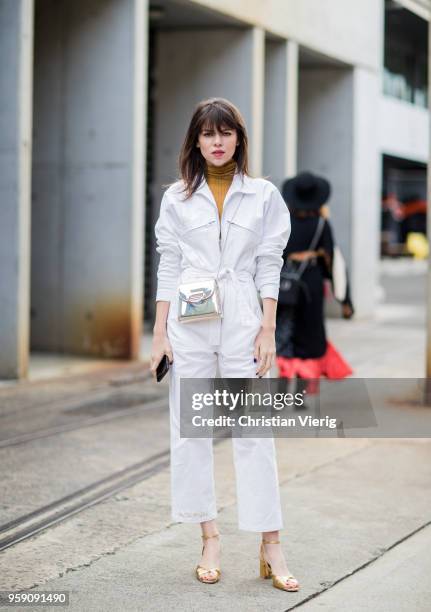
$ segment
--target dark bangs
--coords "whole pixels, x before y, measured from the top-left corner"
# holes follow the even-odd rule
[[[239,136],[241,128],[235,120],[235,118],[224,106],[212,105],[207,107],[198,120],[197,125],[198,134],[205,129],[216,129],[219,131],[226,127],[237,131]]]

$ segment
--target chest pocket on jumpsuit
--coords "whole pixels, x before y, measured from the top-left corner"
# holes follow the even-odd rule
[[[214,255],[213,250],[218,246],[218,232],[216,219],[207,213],[199,212],[198,214],[190,218],[185,219],[182,233],[180,239],[180,245],[186,264],[197,268],[210,269],[214,261]]]
[[[260,228],[258,220],[251,214],[246,215],[243,208],[240,214],[234,215],[232,219],[226,219],[230,227],[229,234],[229,250],[232,250],[233,259],[240,264],[243,269],[245,263],[243,259],[244,254],[248,259],[247,263],[251,263],[248,258],[253,257],[253,254],[260,238]]]

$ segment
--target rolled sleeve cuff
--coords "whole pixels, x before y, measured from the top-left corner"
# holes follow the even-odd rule
[[[265,298],[272,298],[276,300],[278,300],[279,290],[279,285],[269,284],[265,284],[260,288],[259,292],[262,299]]]
[[[159,301],[166,301],[170,302],[173,296],[173,293],[171,289],[163,289],[161,288],[157,290],[156,298],[156,302]]]

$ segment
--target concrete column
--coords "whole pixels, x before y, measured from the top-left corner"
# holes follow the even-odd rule
[[[283,41],[267,40],[265,58],[265,84],[264,159],[263,171],[279,188],[285,178],[295,174],[297,163],[297,128],[298,66],[298,44],[293,41]]]
[[[154,190],[156,202],[155,217],[157,217],[162,185],[176,178],[178,154],[195,105],[203,99],[218,96],[227,98],[239,107],[246,121],[250,142],[250,164],[254,173],[260,173],[262,164],[264,45],[264,33],[260,28],[242,29],[209,28],[201,30],[190,29],[158,31],[156,45],[157,69],[157,92],[154,138],[155,143]],[[175,99],[175,114],[171,111]]]
[[[286,136],[286,153],[285,170],[286,176],[293,176],[297,170],[297,142],[298,120],[298,75],[299,71],[298,48],[298,44],[293,41],[287,41],[286,46],[286,51],[287,59],[286,63],[287,71],[287,105]]]
[[[310,171],[322,175],[332,183],[332,193],[329,201],[332,221],[337,241],[350,266],[351,260],[352,187],[353,159],[353,69],[312,68],[300,70],[299,94],[298,171]]]
[[[299,98],[301,102],[299,116],[299,170],[309,170],[328,178],[332,186],[332,194],[329,202],[335,237],[346,259],[349,267],[353,300],[357,316],[371,316],[375,310],[377,270],[379,255],[380,199],[380,165],[378,156],[376,114],[379,91],[379,79],[376,73],[360,68],[320,68],[301,71]]]
[[[427,379],[425,398],[429,406],[431,402],[431,247],[429,250],[427,274],[427,301],[426,308],[427,314],[426,331],[427,335],[426,342],[426,371],[425,375]],[[427,207],[427,230],[428,244],[431,245],[431,151],[428,164],[427,185],[428,198]],[[430,112],[431,110],[431,27],[431,19],[428,25],[428,38],[429,42],[428,47],[428,101]],[[429,135],[431,143],[431,129]],[[431,128],[431,120],[430,125]]]
[[[350,233],[351,239],[350,255],[351,265],[351,286],[355,308],[358,316],[373,316],[376,304],[380,254],[381,198],[381,158],[378,146],[378,117],[376,111],[380,95],[379,78],[376,73],[356,66],[353,73],[353,96],[354,102],[353,117],[352,186],[352,208]]]
[[[250,31],[251,41],[251,61],[249,67],[250,71],[251,89],[251,115],[248,124],[248,128],[250,144],[250,169],[252,174],[259,176],[262,174],[263,166],[263,146],[264,90],[265,56],[265,36],[262,28],[255,27]]]
[[[136,358],[139,353],[142,307],[143,257],[142,252],[145,167],[147,36],[147,0],[90,0],[80,3],[70,0],[45,0],[36,6],[35,56],[35,105],[32,278],[32,348],[108,357]]]
[[[0,379],[26,377],[28,369],[29,333],[29,277],[31,162],[33,35],[33,0],[3,0],[0,4],[0,132],[1,136],[0,155],[0,361]]]
[[[148,0],[134,0],[134,40],[133,111],[133,154],[132,177],[132,198],[130,254],[131,281],[130,292],[131,299],[130,320],[130,358],[138,359],[140,353],[143,313],[143,287],[145,263],[144,256],[145,218],[144,210],[145,202],[147,135],[147,92],[148,70],[148,38],[149,4]]]

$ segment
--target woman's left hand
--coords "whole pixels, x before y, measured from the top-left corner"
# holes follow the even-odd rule
[[[257,361],[257,367],[256,374],[261,377],[269,371],[273,364],[276,351],[275,336],[275,326],[268,327],[262,326],[255,340],[254,347],[254,357]]]

